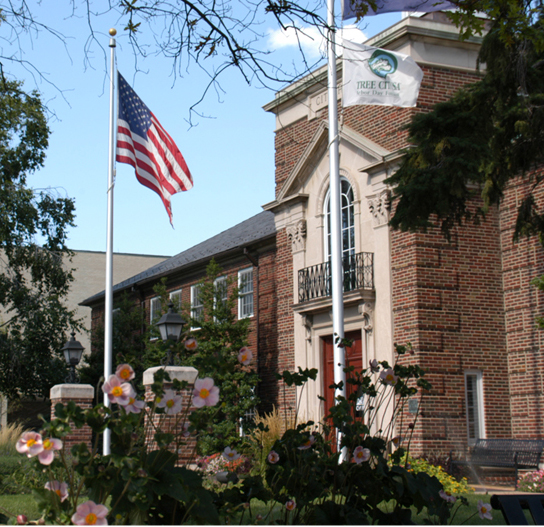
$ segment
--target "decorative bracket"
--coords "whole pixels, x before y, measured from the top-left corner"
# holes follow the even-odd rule
[[[297,252],[305,249],[306,238],[307,232],[306,224],[306,220],[299,220],[294,224],[287,226],[287,232],[288,236],[292,244],[292,251]]]
[[[373,219],[373,226],[375,227],[388,224],[391,206],[391,193],[389,189],[387,189],[378,194],[368,197],[368,206]]]

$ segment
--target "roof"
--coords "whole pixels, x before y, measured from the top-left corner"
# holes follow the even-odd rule
[[[149,268],[149,269],[117,284],[113,288],[114,293],[137,284],[141,284],[155,280],[174,271],[179,271],[185,268],[221,255],[228,252],[256,243],[275,236],[276,232],[273,212],[264,211],[222,232],[195,246]],[[79,305],[90,305],[105,296],[105,290],[83,301]]]

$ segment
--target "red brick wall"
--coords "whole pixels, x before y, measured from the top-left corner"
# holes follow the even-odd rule
[[[192,393],[194,385],[190,384],[186,388],[176,393],[182,397],[182,411],[177,415],[154,414],[150,419],[147,413],[145,419],[145,431],[146,437],[145,442],[149,452],[157,449],[157,444],[154,439],[156,431],[173,434],[175,440],[167,447],[172,453],[178,453],[178,465],[186,465],[195,463],[197,440],[196,435],[184,436],[184,425],[188,420],[188,416],[196,409],[192,405]],[[145,392],[144,401],[151,402],[155,400],[155,395],[152,391],[149,385],[145,387]],[[165,382],[163,386],[165,390],[172,388],[172,384]]]
[[[427,377],[434,388],[424,396],[412,446],[414,452],[436,455],[445,454],[451,449],[462,451],[467,443],[464,372],[468,370],[481,370],[483,374],[486,431],[488,437],[511,437],[508,379],[502,286],[502,273],[498,214],[493,209],[485,222],[478,226],[466,225],[453,231],[451,242],[447,242],[438,230],[424,234],[392,232],[392,261],[394,340],[401,344],[411,342],[416,354],[405,359],[415,362],[428,371]]]
[[[262,371],[266,373],[266,385],[269,391],[269,397],[262,397],[264,404],[263,411],[271,411],[273,405],[279,408],[282,416],[290,414],[296,406],[294,387],[286,387],[283,382],[275,381],[274,372],[280,373],[286,370],[293,371],[295,367],[294,360],[294,320],[292,308],[293,300],[293,272],[291,242],[284,228],[277,235],[276,241],[277,245],[276,284],[277,310],[277,350],[272,350],[268,355]]]
[[[86,443],[90,452],[92,449],[92,430],[87,424],[78,429],[71,423],[72,432],[63,439],[63,445],[65,452],[69,452],[73,446],[82,443]],[[57,399],[51,399],[51,419],[55,419],[55,408],[56,404],[61,403],[65,405],[70,401],[72,401],[84,411],[90,409],[93,404],[93,399],[55,398]]]
[[[544,274],[544,251],[537,238],[524,238],[515,244],[512,240],[518,207],[522,199],[531,191],[532,181],[529,177],[514,181],[505,193],[501,209],[501,239],[503,255],[504,293],[510,388],[511,392],[512,428],[513,437],[522,438],[544,438],[544,399],[543,390],[544,358],[542,354],[544,332],[536,327],[535,318],[544,316],[544,294],[531,285],[531,280]],[[535,191],[536,202],[544,205],[544,190],[540,188]]]

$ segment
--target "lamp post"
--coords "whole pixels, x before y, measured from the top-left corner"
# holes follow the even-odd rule
[[[84,348],[79,341],[75,340],[75,332],[72,332],[71,339],[67,342],[65,344],[62,349],[64,353],[65,358],[70,368],[70,372],[66,381],[71,384],[74,384],[78,382],[78,377],[76,373],[76,367],[79,363],[83,354]]]
[[[171,343],[176,342],[179,340],[185,322],[181,316],[173,310],[174,304],[170,301],[168,312],[162,316],[156,325],[159,329],[162,341]],[[169,346],[167,354],[167,361],[169,366],[173,365],[173,358],[171,352],[171,346]]]

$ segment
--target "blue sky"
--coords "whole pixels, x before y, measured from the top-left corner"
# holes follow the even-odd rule
[[[37,88],[54,114],[50,119],[51,137],[44,168],[30,177],[29,184],[35,188],[50,188],[62,195],[76,198],[76,227],[69,231],[69,247],[75,250],[106,251],[109,89],[106,71],[109,66],[108,33],[109,27],[117,27],[117,67],[174,139],[184,156],[194,178],[194,189],[172,196],[174,229],[170,226],[167,214],[158,195],[138,183],[131,166],[118,163],[114,194],[114,252],[141,254],[174,255],[262,211],[262,205],[274,199],[274,116],[265,112],[261,107],[274,98],[274,90],[246,84],[240,73],[233,69],[224,76],[221,82],[224,93],[210,92],[197,111],[209,117],[193,116],[193,126],[188,125],[189,109],[201,96],[207,82],[204,73],[193,63],[182,78],[173,79],[171,60],[155,57],[138,62],[141,71],[135,75],[135,60],[127,39],[114,16],[104,16],[95,23],[96,37],[106,52],[96,42],[85,52],[89,29],[78,11],[73,18],[70,5],[56,2],[54,14],[44,5],[35,8],[36,16],[44,23],[56,28],[67,37],[66,45],[49,33],[29,34],[21,38],[22,57],[45,74],[47,81],[32,73],[32,69],[9,64],[4,58],[4,69],[25,82],[26,89]],[[258,28],[264,36],[260,45],[274,51],[272,61],[288,65],[298,60],[299,53],[292,35],[281,33],[271,18],[268,26]],[[360,23],[366,37],[372,36],[400,19],[400,14],[368,17],[368,23]],[[15,40],[3,23],[0,27],[0,52],[4,57],[18,51]],[[305,50],[313,60],[319,58],[319,35],[310,29],[308,35],[316,37],[304,43]],[[353,31],[349,38],[358,39]]]

